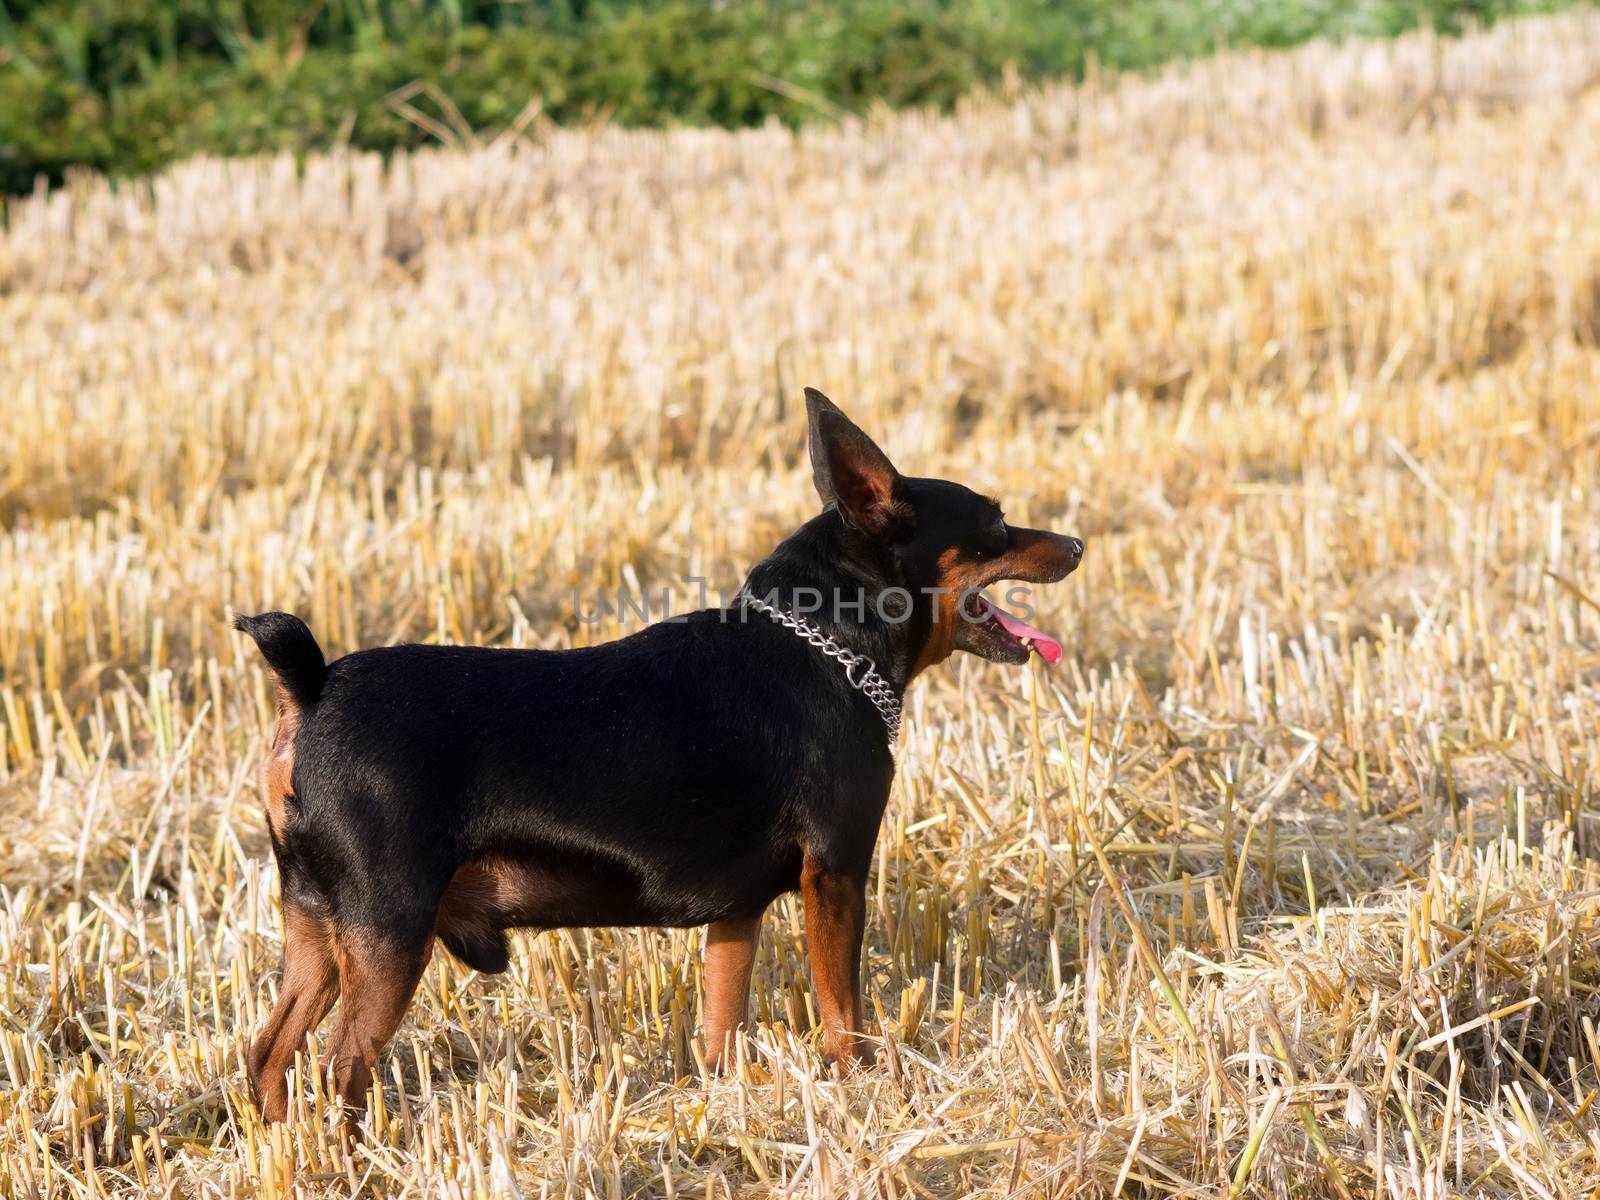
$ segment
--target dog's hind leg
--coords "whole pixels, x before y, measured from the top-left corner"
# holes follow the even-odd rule
[[[342,931],[337,946],[340,1007],[325,1066],[333,1074],[335,1090],[347,1107],[348,1119],[353,1123],[365,1108],[367,1092],[378,1055],[400,1025],[432,951],[432,934],[416,937],[356,928]]]
[[[330,1010],[337,996],[339,978],[329,924],[325,918],[308,914],[287,895],[283,903],[284,931],[283,967],[279,998],[261,1032],[250,1047],[247,1063],[252,1088],[267,1122],[283,1121],[286,1117],[288,1096],[286,1076],[308,1034]]]

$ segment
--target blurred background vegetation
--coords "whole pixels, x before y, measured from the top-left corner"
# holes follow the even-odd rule
[[[511,127],[534,98],[556,122],[609,120],[628,125],[796,123],[865,111],[875,104],[947,107],[974,87],[997,84],[1012,69],[1022,79],[1081,74],[1089,62],[1134,70],[1227,44],[1281,47],[1317,36],[1388,35],[1426,24],[1450,34],[1512,13],[1564,7],[1560,0],[978,0],[726,0],[717,4],[648,0],[0,0],[0,192],[23,192],[80,166],[119,175],[146,173],[192,153],[307,152],[342,141],[386,152],[431,141],[465,140]]]

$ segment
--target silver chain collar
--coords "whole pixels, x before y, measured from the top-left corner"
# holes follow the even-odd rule
[[[825,655],[838,661],[844,669],[847,682],[866,696],[878,710],[889,732],[891,748],[898,738],[902,715],[902,706],[889,682],[876,671],[874,659],[850,650],[801,617],[795,616],[742,591],[738,598],[796,634]]]

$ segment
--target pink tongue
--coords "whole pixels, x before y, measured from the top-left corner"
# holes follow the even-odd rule
[[[1063,648],[1059,642],[1007,612],[1000,607],[990,604],[989,611],[997,622],[1008,632],[1019,639],[1030,639],[1033,648],[1051,665],[1057,665],[1063,656]]]

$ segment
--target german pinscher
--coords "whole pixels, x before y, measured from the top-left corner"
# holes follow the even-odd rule
[[[978,590],[1001,580],[1054,583],[1078,566],[1084,545],[1076,538],[1007,525],[997,503],[951,481],[902,477],[881,450],[819,391],[807,390],[810,460],[823,508],[752,569],[733,603],[657,624],[610,644],[556,651],[405,644],[361,651],[328,663],[305,623],[283,612],[236,619],[236,627],[254,637],[275,679],[279,720],[262,775],[268,826],[281,877],[285,944],[280,998],[247,1056],[251,1080],[267,1120],[285,1118],[288,1071],[308,1032],[341,1000],[328,1058],[337,1091],[353,1115],[363,1107],[376,1057],[399,1025],[437,940],[465,965],[490,975],[508,969],[508,928],[706,925],[705,1040],[714,1065],[743,1021],[761,916],[778,895],[801,891],[811,966],[829,1054],[848,1071],[862,1056],[859,966],[869,865],[891,785],[901,694],[917,675],[960,649],[1010,665],[1061,657],[1061,644],[988,601]]]

